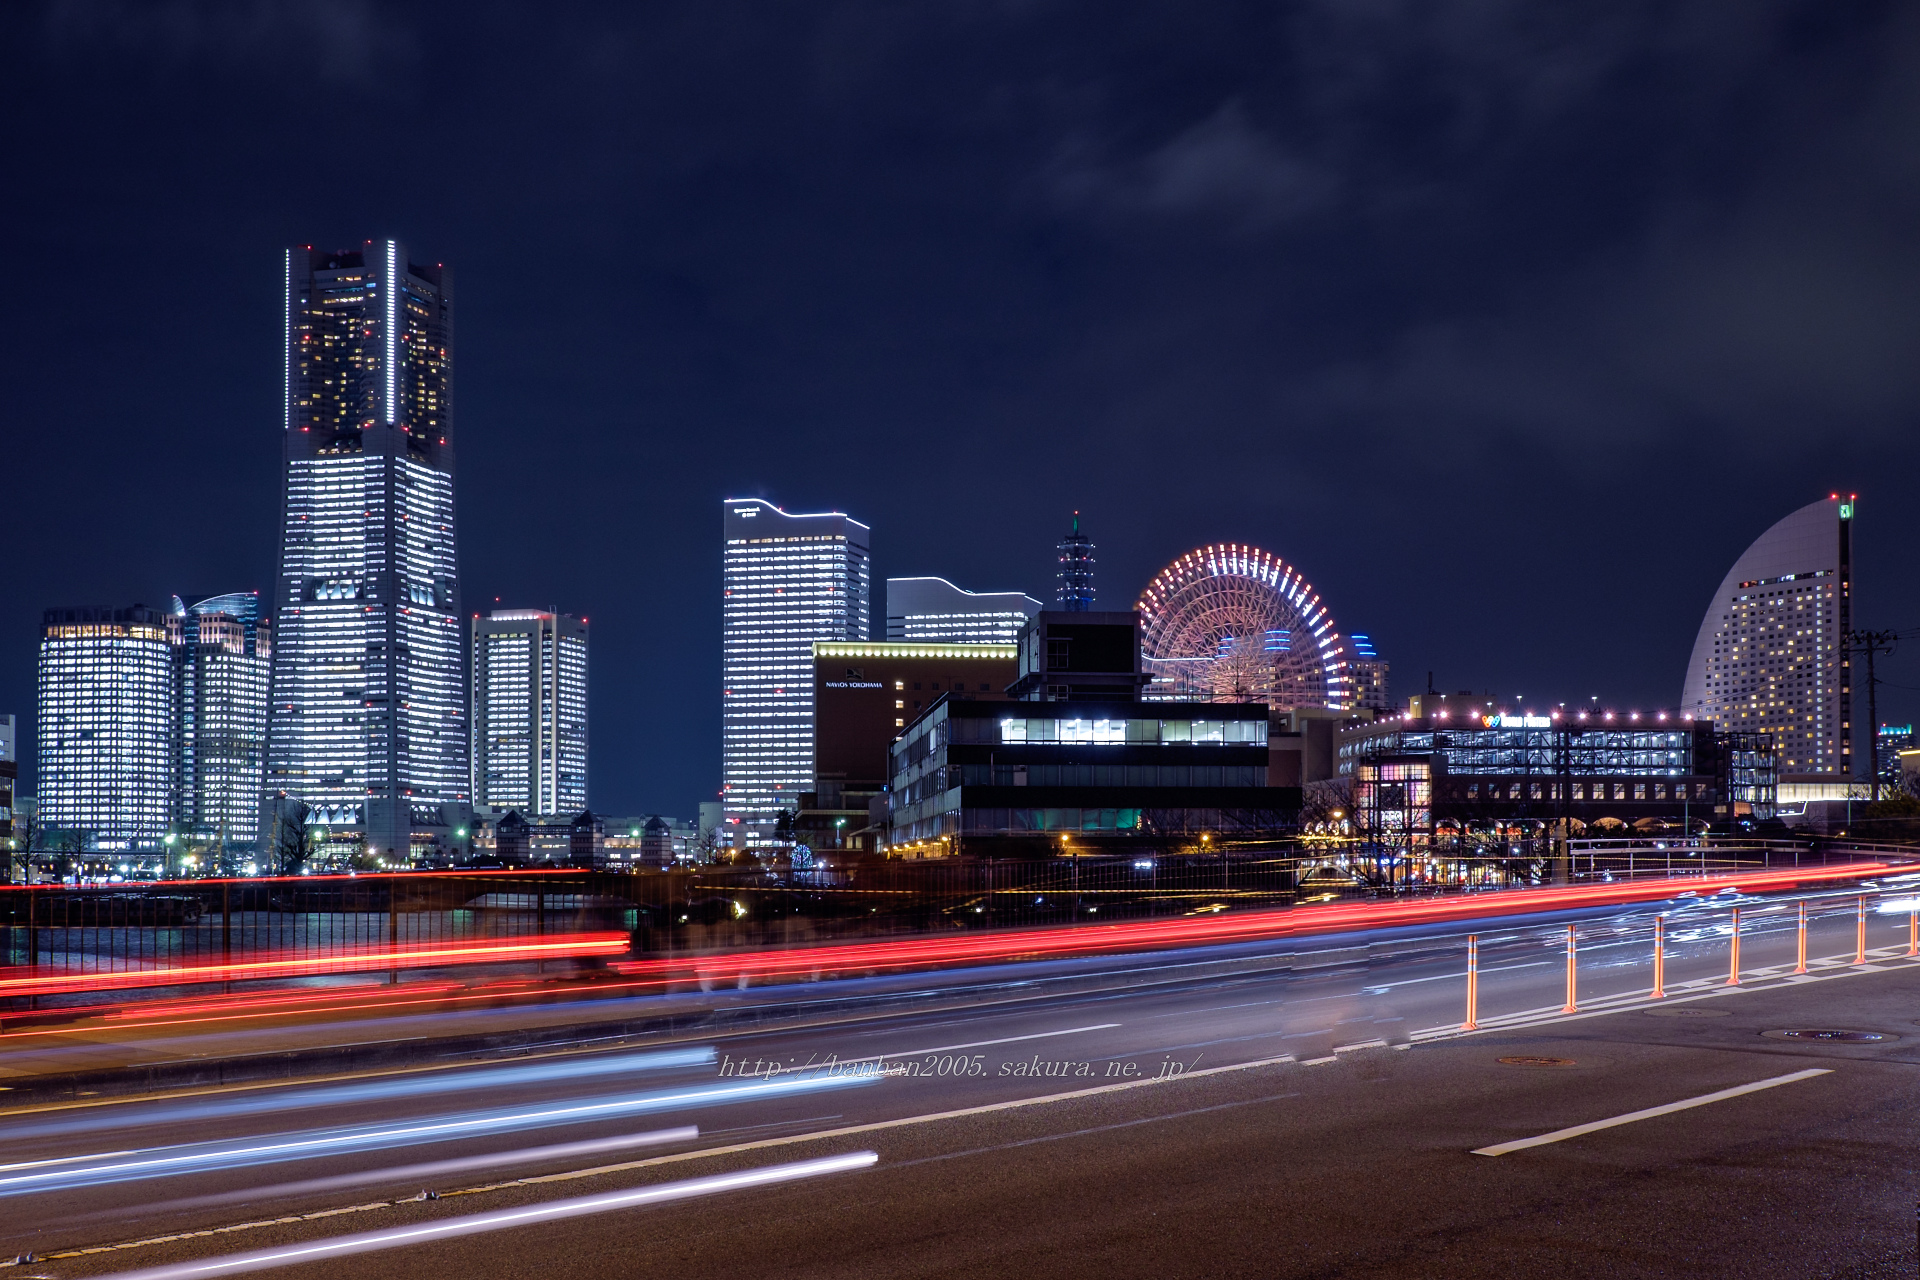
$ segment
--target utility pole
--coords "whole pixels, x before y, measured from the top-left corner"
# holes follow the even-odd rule
[[[1869,750],[1868,755],[1871,783],[1871,799],[1877,802],[1880,798],[1881,781],[1878,752],[1877,677],[1875,673],[1875,654],[1893,654],[1899,639],[1899,633],[1891,630],[1855,630],[1848,633],[1847,642],[1851,651],[1865,655],[1868,669],[1869,727]]]

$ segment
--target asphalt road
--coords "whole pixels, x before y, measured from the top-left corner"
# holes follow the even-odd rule
[[[0,1250],[42,1255],[11,1275],[69,1277],[133,1273],[224,1274],[262,1250],[261,1272],[299,1277],[472,1276],[1012,1275],[1233,1276],[1914,1276],[1920,974],[1903,913],[1870,916],[1870,964],[1855,966],[1852,897],[1815,898],[1808,974],[1797,976],[1793,902],[1744,902],[1741,985],[1728,987],[1730,903],[1667,906],[1667,1000],[1649,1001],[1652,908],[1579,919],[1579,1013],[1565,1015],[1564,928],[1559,921],[1503,921],[1480,929],[1482,1032],[1463,1036],[1462,937],[1433,929],[1292,943],[1283,966],[1247,976],[493,1064],[0,1115]],[[1500,1154],[1476,1151],[1764,1082],[1766,1087]],[[1858,1042],[1767,1037],[1791,1029],[1839,1029],[1882,1036]]]

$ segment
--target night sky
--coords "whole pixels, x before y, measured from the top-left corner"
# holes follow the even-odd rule
[[[1426,685],[1652,709],[1674,704],[1707,597],[1742,547],[1782,514],[1835,490],[1858,492],[1855,625],[1920,629],[1920,560],[1912,552],[1920,391],[1920,6],[1889,4],[1325,0],[1303,4],[693,2],[412,6],[341,0],[75,0],[0,11],[6,268],[0,295],[0,427],[5,463],[0,699],[31,743],[38,613],[49,604],[164,604],[170,593],[272,588],[279,490],[281,250],[394,236],[456,272],[456,489],[467,606],[555,607],[592,618],[591,805],[602,812],[691,814],[719,785],[720,498],[762,495],[793,510],[844,509],[872,526],[875,579],[913,573],[1051,598],[1054,543],[1077,507],[1097,543],[1100,603],[1124,608],[1165,561],[1212,539],[1255,543],[1301,567],[1344,629],[1371,633],[1403,695]],[[1883,720],[1920,713],[1920,630],[1884,668]]]

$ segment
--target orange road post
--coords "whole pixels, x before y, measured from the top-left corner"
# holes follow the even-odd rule
[[[1856,956],[1853,963],[1858,965],[1866,963],[1866,930],[1867,914],[1865,896],[1857,898]]]
[[[1799,903],[1798,912],[1797,951],[1797,960],[1794,974],[1803,974],[1807,972],[1807,904],[1803,898]]]
[[[1727,985],[1740,985],[1740,908],[1736,905],[1732,910],[1732,930],[1730,946],[1730,969]]]
[[[1654,922],[1653,986],[1650,996],[1653,1000],[1665,998],[1664,981],[1664,915],[1656,915]]]
[[[1576,942],[1575,925],[1569,924],[1566,930],[1566,1002],[1562,1012],[1569,1014],[1577,1012],[1576,957]]]
[[[1920,908],[1910,909],[1909,930],[1909,950],[1907,954],[1910,957],[1920,956]]]
[[[1467,941],[1467,964],[1466,1015],[1462,1027],[1463,1032],[1478,1029],[1477,1012],[1478,962],[1477,955],[1477,935],[1469,935]]]

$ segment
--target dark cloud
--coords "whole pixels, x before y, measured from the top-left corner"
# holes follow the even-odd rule
[[[277,80],[288,75],[314,75],[324,82],[372,83],[378,75],[403,73],[416,48],[410,30],[393,19],[388,8],[368,0],[57,0],[46,7],[44,30],[47,47],[58,56],[83,59],[115,54],[161,71],[239,72],[251,79]]]

